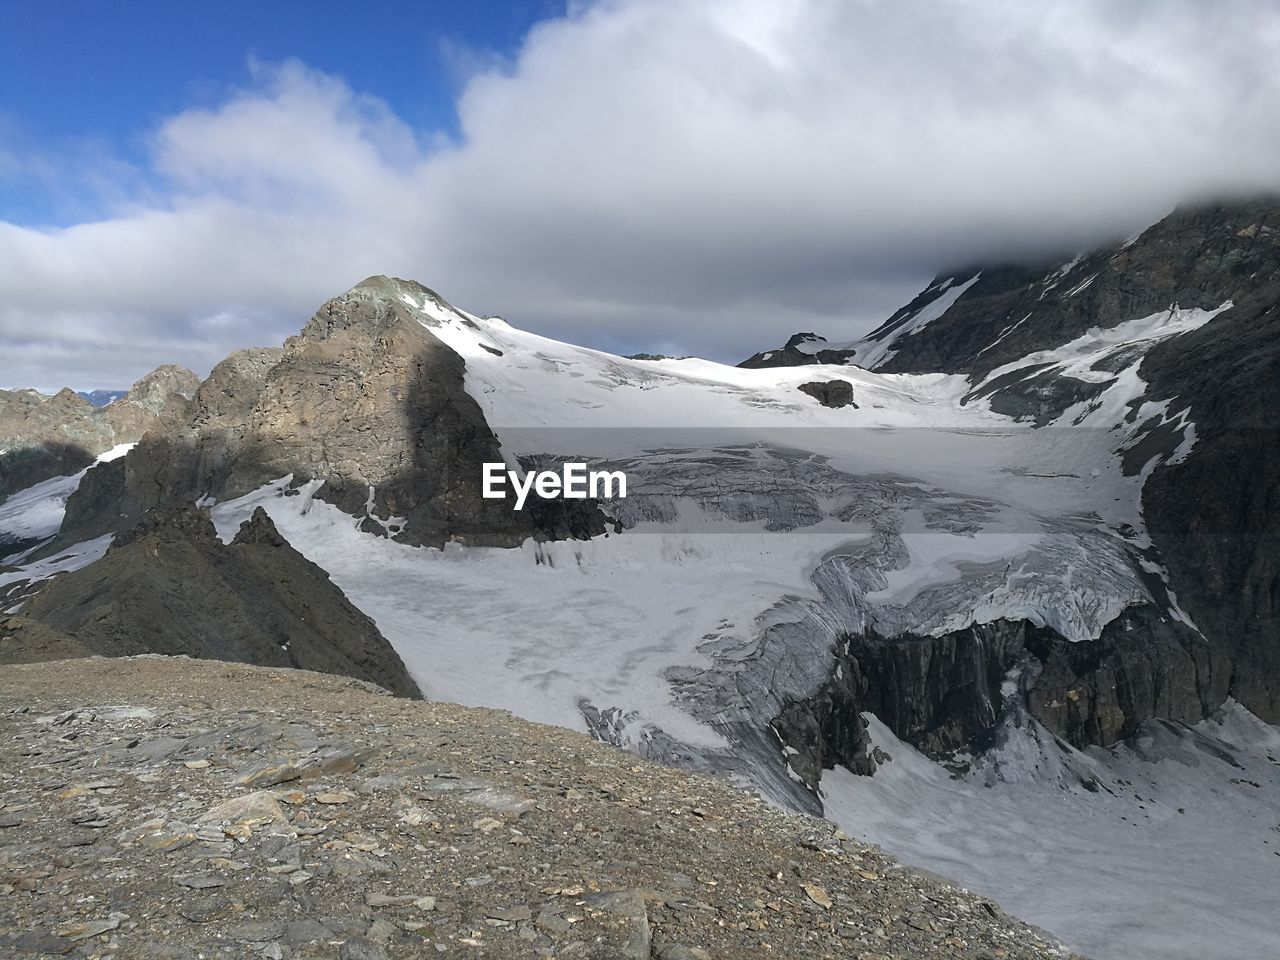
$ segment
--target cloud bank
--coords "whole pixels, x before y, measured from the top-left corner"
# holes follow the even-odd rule
[[[460,137],[410,128],[383,103],[298,62],[252,66],[248,85],[212,109],[193,109],[169,118],[150,134],[150,169],[103,186],[103,215],[60,230],[0,223],[0,386],[115,386],[164,361],[186,362],[202,372],[236,346],[276,343],[297,330],[321,302],[373,272],[417,278],[468,310],[495,314],[548,335],[621,351],[648,350],[740,359],[800,328],[845,338],[869,329],[947,263],[1080,247],[1148,224],[1179,202],[1207,194],[1280,188],[1280,8],[1268,0],[1207,4],[1189,0],[737,0],[612,0],[572,6],[567,16],[535,26],[512,64],[484,66],[466,82],[457,102]],[[24,163],[0,145],[11,169]]]

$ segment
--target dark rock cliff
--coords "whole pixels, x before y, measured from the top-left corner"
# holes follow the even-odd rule
[[[0,622],[0,661],[15,662],[97,655],[114,657],[153,653],[307,669],[368,680],[402,696],[421,696],[401,661],[371,619],[354,607],[324,571],[289,546],[260,507],[230,543],[221,543],[207,514],[192,506],[155,512],[117,541],[97,564],[57,576],[23,604],[21,614]]]
[[[1073,746],[1110,745],[1135,733],[1146,719],[1159,718],[1192,724],[1204,718],[1227,698],[1232,676],[1230,659],[1190,629],[1148,606],[1131,607],[1109,624],[1095,642],[1069,642],[1050,629],[1022,621],[999,620],[934,637],[861,635],[845,637],[830,678],[814,696],[790,702],[772,724],[780,740],[791,749],[790,766],[813,790],[823,769],[839,764],[864,775],[873,773],[877,763],[861,713],[873,713],[900,739],[936,758],[945,758],[959,750],[984,748],[1003,712],[1017,701],[1050,732]]]

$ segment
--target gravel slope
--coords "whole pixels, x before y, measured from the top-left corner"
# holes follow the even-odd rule
[[[648,764],[573,732],[520,721],[504,713],[393,698],[371,685],[313,673],[157,657],[15,665],[0,668],[0,955],[141,958],[247,957],[358,960],[423,956],[603,958],[1016,958],[1069,957],[1069,952],[988,902],[906,869],[819,821],[780,812],[726,783]]]

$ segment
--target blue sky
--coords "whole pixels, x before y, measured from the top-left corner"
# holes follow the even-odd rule
[[[1063,258],[1148,225],[1180,203],[1216,193],[1280,189],[1280,5],[1273,0],[699,0],[476,0],[452,3],[203,0],[0,0],[0,386],[121,388],[161,363],[182,363],[203,374],[235,348],[280,344],[326,301],[373,273],[421,280],[461,307],[553,337],[619,353],[691,354],[735,362],[807,330],[840,342],[866,333],[950,265],[1028,257]]]
[[[455,96],[471,68],[511,59],[533,23],[564,13],[564,0],[467,0],[463,2],[396,0],[366,4],[337,0],[134,0],[112,4],[95,0],[4,0],[0,5],[0,142],[30,155],[33,169],[0,170],[0,218],[23,225],[64,225],[94,214],[97,203],[92,186],[65,173],[104,155],[146,177],[147,138],[165,118],[193,106],[214,105],[251,80],[250,63],[297,59],[318,70],[345,78],[357,90],[379,98],[413,128],[456,134]]]

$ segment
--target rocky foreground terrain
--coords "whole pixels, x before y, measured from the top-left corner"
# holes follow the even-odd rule
[[[875,849],[847,839],[827,823],[778,811],[724,782],[659,767],[566,730],[529,724],[504,713],[394,698],[372,685],[313,673],[150,656],[5,666],[0,674],[0,957],[213,958],[581,957],[614,960],[737,958],[1068,958],[1070,952],[983,900],[891,862]]]

